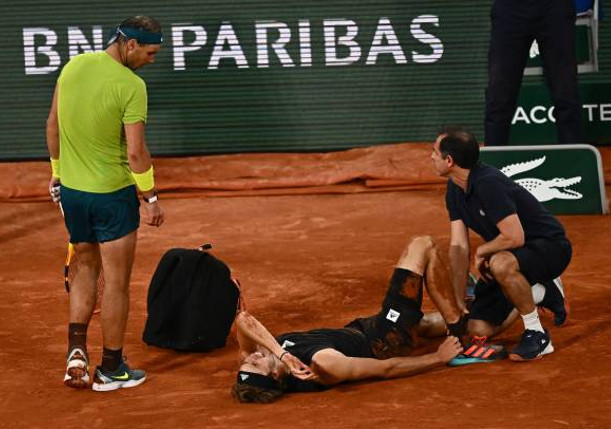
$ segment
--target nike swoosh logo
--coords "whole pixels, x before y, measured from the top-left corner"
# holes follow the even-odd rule
[[[112,379],[119,380],[127,380],[129,378],[129,374],[126,372],[122,373],[124,374],[113,376],[111,376]]]

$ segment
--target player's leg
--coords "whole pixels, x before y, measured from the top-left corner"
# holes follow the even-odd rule
[[[145,381],[145,371],[131,369],[126,363],[123,356],[123,345],[129,310],[129,286],[134,257],[137,238],[137,232],[133,231],[122,238],[101,244],[102,262],[106,281],[100,314],[103,334],[103,346],[102,365],[96,369],[93,386],[94,391],[107,391],[136,386]]]
[[[99,248],[97,243],[75,243],[74,248],[79,260],[79,267],[72,282],[70,290],[70,320],[68,332],[69,343],[66,372],[64,376],[64,384],[69,387],[76,388],[85,388],[89,386],[90,380],[88,367],[87,336],[88,325],[94,310],[97,294],[97,284],[101,266]]]
[[[431,299],[439,311],[440,317],[434,313],[428,315],[422,318],[418,326],[418,331],[428,335],[443,333],[441,321],[445,322],[446,332],[459,338],[465,349],[463,353],[450,363],[455,366],[475,363],[496,361],[506,355],[504,348],[487,344],[485,338],[479,339],[475,344],[472,337],[467,336],[467,320],[458,306],[447,268],[443,263],[439,250],[431,237],[423,236],[414,238],[409,244],[399,260],[397,267],[418,273],[424,273],[426,288]]]
[[[102,304],[101,319],[104,347],[113,350],[122,349],[129,310],[129,286],[137,239],[137,231],[133,232],[120,239],[100,244],[106,283]]]
[[[89,220],[88,210],[89,194],[61,186],[62,207],[66,227],[70,235],[70,240],[74,245],[74,251],[79,260],[78,268],[73,279],[70,290],[70,315],[68,331],[69,347],[68,347],[66,371],[64,377],[64,384],[69,387],[76,388],[84,388],[89,386],[90,377],[89,376],[87,346],[87,328],[95,307],[97,282],[101,266],[99,248]]]
[[[428,294],[446,323],[451,334],[461,338],[466,332],[465,321],[458,306],[450,280],[447,268],[443,262],[438,248],[432,238],[428,236],[419,236],[410,241],[399,260],[397,268],[404,269],[424,277]]]
[[[70,287],[70,319],[71,323],[81,323],[88,324],[91,318],[96,303],[98,278],[100,274],[101,266],[101,261],[99,243],[73,243],[74,249],[79,259],[79,268],[75,274]]]
[[[458,366],[476,363],[489,363],[502,359],[507,356],[505,348],[501,345],[488,343],[488,339],[495,334],[513,308],[512,304],[503,296],[500,286],[496,283],[487,284],[480,280],[475,286],[474,299],[470,307],[466,329],[467,333],[462,339],[464,349],[463,353],[455,358],[450,362],[450,366]]]
[[[390,281],[381,309],[378,314],[367,318],[359,318],[345,326],[357,329],[363,332],[368,340],[374,356],[380,359],[384,359],[400,355],[403,347],[414,346],[419,324],[423,316],[421,309],[422,303],[423,277],[428,262],[425,253],[426,248],[432,240],[424,237],[418,237],[410,242],[399,259]]]
[[[129,310],[129,287],[137,239],[137,231],[139,224],[139,204],[135,187],[131,186],[112,193],[100,195],[95,207],[96,234],[100,243],[100,249],[105,281],[101,311],[100,315],[103,335],[103,345],[102,364],[96,370],[92,389],[99,391],[106,391],[136,386],[145,381],[145,372],[138,370],[132,370],[125,362],[123,355],[123,345]]]

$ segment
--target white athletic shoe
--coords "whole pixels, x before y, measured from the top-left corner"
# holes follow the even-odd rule
[[[90,384],[89,368],[87,355],[80,347],[74,347],[69,353],[67,359],[67,365],[63,383],[68,387],[75,388],[87,388]]]

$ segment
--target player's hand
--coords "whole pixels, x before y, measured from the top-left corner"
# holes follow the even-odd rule
[[[444,364],[447,363],[463,351],[463,348],[458,338],[453,336],[448,336],[438,348],[436,352],[439,358]]]
[[[148,203],[145,202],[144,205],[146,213],[145,219],[145,223],[151,226],[158,227],[163,224],[164,220],[164,210],[158,202]]]
[[[59,178],[56,177],[52,177],[49,183],[48,187],[51,198],[54,203],[58,204],[61,202],[60,187],[61,183]]]
[[[308,366],[304,364],[301,360],[294,356],[290,353],[284,353],[281,360],[290,370],[292,375],[297,378],[303,380],[311,380],[316,377],[315,375]]]
[[[475,255],[474,259],[474,263],[476,268],[480,274],[482,279],[486,282],[489,282],[495,279],[494,278],[491,273],[489,267],[489,259]]]

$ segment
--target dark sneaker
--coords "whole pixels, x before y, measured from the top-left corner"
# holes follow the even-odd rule
[[[146,374],[143,370],[131,369],[126,363],[124,359],[116,370],[110,373],[99,366],[96,369],[92,389],[96,391],[110,391],[122,388],[128,388],[137,386],[143,383],[146,379]]]
[[[514,361],[524,361],[540,359],[543,355],[552,353],[554,350],[549,334],[546,329],[544,332],[526,329],[524,332],[518,344],[509,354],[509,358]]]
[[[471,336],[463,339],[464,349],[463,353],[457,356],[448,363],[449,366],[459,366],[477,363],[489,363],[497,361],[506,357],[507,353],[504,347],[498,344],[491,344],[487,342],[487,337],[483,336]]]
[[[67,365],[63,383],[68,387],[75,388],[85,388],[89,387],[90,381],[88,359],[86,352],[81,348],[75,347],[69,353],[67,357]]]
[[[565,295],[562,281],[560,276],[552,281],[548,281],[540,283],[545,287],[545,294],[542,301],[537,304],[540,308],[551,310],[554,314],[554,326],[560,326],[564,324],[568,316],[570,309],[568,300]]]

